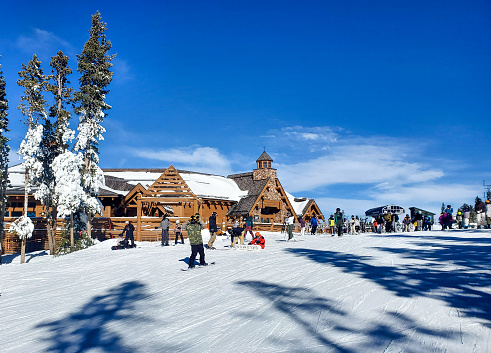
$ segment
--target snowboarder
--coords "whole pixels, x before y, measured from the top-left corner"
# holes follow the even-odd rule
[[[214,250],[213,244],[216,238],[217,226],[216,221],[217,213],[215,212],[213,212],[211,216],[209,218],[209,222],[208,226],[209,226],[210,237],[209,241],[206,248]]]
[[[124,223],[126,224],[121,235],[122,237],[125,233],[126,235],[124,239],[124,243],[125,247],[128,247],[128,240],[131,240],[131,247],[135,247],[134,238],[133,233],[135,228],[134,227],[129,220]]]
[[[160,224],[160,228],[162,228],[162,235],[161,242],[161,246],[169,246],[169,234],[170,222],[168,218],[167,219],[167,214],[165,214],[162,219],[161,223]]]
[[[203,266],[209,265],[205,261],[205,256],[202,236],[200,230],[204,228],[204,224],[199,218],[199,213],[190,218],[184,225],[183,228],[187,230],[190,244],[191,246],[191,255],[188,264],[189,268],[195,268],[195,260],[198,252],[200,256],[199,264]]]

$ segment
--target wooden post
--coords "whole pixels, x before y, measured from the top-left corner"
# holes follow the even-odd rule
[[[141,194],[138,194],[136,199],[137,205],[137,220],[136,235],[137,241],[141,241],[141,217],[142,207]]]

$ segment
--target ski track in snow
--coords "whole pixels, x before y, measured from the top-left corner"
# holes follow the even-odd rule
[[[490,231],[468,231],[399,233],[390,235],[359,234],[340,237],[306,235],[297,237],[298,241],[286,242],[283,234],[265,232],[266,250],[254,251],[228,249],[229,239],[218,237],[214,245],[220,250],[205,250],[207,262],[215,261],[216,265],[185,272],[180,271],[187,263],[190,253],[189,244],[161,248],[155,243],[138,243],[138,248],[112,251],[113,240],[105,241],[85,250],[59,257],[27,255],[28,263],[20,265],[17,257],[0,267],[0,299],[2,352],[59,352],[80,351],[103,352],[490,352],[491,312]]]

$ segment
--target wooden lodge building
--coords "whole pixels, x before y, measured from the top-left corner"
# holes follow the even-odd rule
[[[273,159],[264,151],[257,160],[257,168],[251,172],[231,175],[227,177],[174,169],[172,165],[165,169],[103,169],[105,177],[105,186],[101,187],[99,197],[103,206],[102,215],[95,215],[92,224],[92,235],[104,239],[114,237],[120,234],[127,219],[135,225],[135,240],[140,241],[156,241],[160,239],[161,231],[158,227],[163,214],[169,215],[172,231],[177,219],[182,223],[198,212],[202,220],[206,222],[213,212],[217,212],[217,224],[224,230],[235,222],[249,215],[253,217],[255,230],[279,230],[288,214],[293,214],[297,223],[301,216],[308,220],[314,215],[324,219],[320,209],[313,199],[303,198],[295,198],[284,190],[273,167]],[[21,164],[8,169],[11,186],[7,191],[9,202],[6,217],[6,226],[22,214],[24,197],[24,172]],[[35,242],[38,246],[32,246],[28,251],[39,250],[46,247],[44,222],[42,205],[30,195],[28,206],[28,214],[35,224],[35,232],[31,242]],[[18,240],[5,232],[3,248],[5,253],[16,252]]]

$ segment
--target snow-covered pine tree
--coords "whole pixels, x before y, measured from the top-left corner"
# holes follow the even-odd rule
[[[21,102],[18,107],[26,118],[25,122],[28,128],[26,135],[20,146],[18,153],[24,158],[25,178],[24,211],[23,216],[16,221],[11,227],[10,231],[16,232],[22,240],[21,247],[21,263],[25,263],[25,255],[26,239],[32,236],[33,225],[27,214],[27,209],[29,192],[35,181],[41,175],[43,166],[38,158],[41,154],[41,150],[40,146],[43,134],[43,127],[39,122],[40,118],[46,120],[47,117],[45,109],[47,105],[43,94],[46,89],[47,78],[43,73],[40,62],[35,54],[26,67],[26,65],[22,64],[23,70],[18,72],[20,78],[17,82],[18,85],[24,88],[24,93],[21,97]]]
[[[99,141],[103,139],[104,128],[101,124],[105,116],[105,112],[112,107],[105,102],[106,96],[109,92],[107,88],[112,80],[111,63],[115,56],[107,54],[112,46],[110,41],[106,39],[105,33],[107,26],[101,19],[101,15],[98,11],[92,18],[92,26],[89,32],[90,36],[85,44],[81,54],[77,55],[78,61],[78,71],[81,75],[79,81],[81,89],[74,94],[76,105],[74,111],[79,115],[78,134],[74,150],[83,152],[84,162],[82,177],[82,184],[85,191],[90,197],[92,202],[85,205],[85,210],[88,215],[87,233],[91,233],[90,221],[91,215],[101,211],[101,205],[97,198],[100,186],[104,184],[103,174],[98,165],[99,161],[99,152],[98,147]],[[98,205],[94,209],[93,205]]]
[[[2,245],[5,230],[4,227],[4,220],[7,202],[6,191],[8,183],[8,165],[9,159],[8,157],[10,149],[8,142],[10,139],[5,136],[5,133],[9,131],[8,126],[8,101],[6,98],[6,93],[5,89],[6,83],[5,79],[1,70],[1,63],[0,65],[0,265],[1,263],[1,255],[3,254]]]
[[[70,113],[65,109],[68,102],[70,102],[72,89],[67,87],[69,83],[67,77],[72,71],[68,66],[68,57],[64,55],[62,51],[58,51],[57,55],[52,58],[50,65],[52,68],[49,78],[53,83],[47,82],[46,86],[48,91],[54,94],[54,103],[49,110],[49,116],[44,119],[43,130],[43,136],[41,142],[41,153],[37,156],[42,165],[42,169],[41,173],[35,181],[38,188],[35,194],[35,198],[43,203],[47,226],[47,232],[50,254],[55,254],[56,236],[56,207],[55,188],[56,182],[52,166],[52,164],[55,158],[66,151],[67,147],[67,142],[73,139],[74,133],[69,127],[69,123]]]

